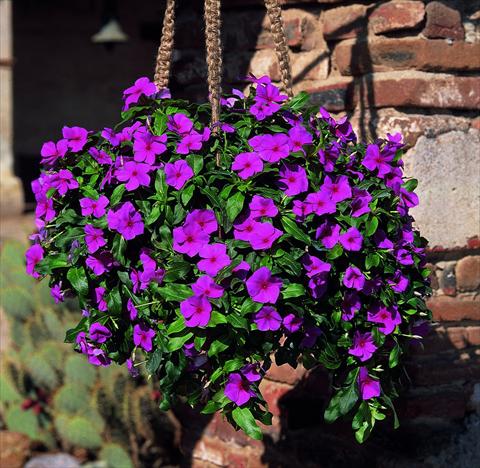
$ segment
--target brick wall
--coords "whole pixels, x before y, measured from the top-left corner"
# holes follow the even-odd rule
[[[350,428],[343,423],[327,426],[321,421],[328,390],[326,378],[319,369],[311,374],[285,366],[273,367],[262,384],[262,391],[274,414],[273,427],[265,429],[265,442],[252,442],[234,431],[218,417],[212,419],[184,418],[184,442],[191,451],[195,466],[286,466],[371,466],[373,461],[379,466],[414,466],[441,452],[455,434],[462,433],[469,414],[477,411],[480,400],[480,293],[479,189],[480,121],[476,113],[480,107],[480,1],[463,2],[402,0],[389,1],[283,0],[284,19],[296,91],[305,90],[311,93],[315,102],[336,113],[348,113],[362,137],[369,138],[399,130],[405,135],[408,151],[405,157],[407,173],[418,178],[422,207],[414,214],[420,227],[430,239],[429,260],[431,264],[434,295],[429,301],[435,321],[422,349],[418,348],[408,365],[408,373],[412,381],[409,391],[398,403],[402,426],[393,437],[390,425],[385,423],[364,447],[358,448],[352,438]],[[279,71],[261,1],[234,0],[224,3],[225,87],[239,82],[238,78],[248,70],[257,75],[267,74],[279,81]],[[200,17],[191,12],[180,17],[186,33],[177,41],[175,82],[188,94],[203,96],[205,67],[199,50],[204,37],[194,26]]]

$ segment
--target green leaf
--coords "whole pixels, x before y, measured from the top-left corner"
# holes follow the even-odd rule
[[[372,217],[366,222],[365,227],[365,236],[369,237],[375,233],[378,227],[379,221],[377,217]]]
[[[249,329],[248,328],[248,324],[249,322],[243,317],[239,316],[234,313],[231,313],[226,316],[227,321],[235,328]]]
[[[125,265],[126,261],[125,254],[127,243],[125,239],[122,235],[118,234],[116,234],[113,240],[112,245],[112,253],[115,259],[119,261],[122,265]]]
[[[208,324],[209,328],[210,326],[214,327],[218,324],[223,324],[227,323],[227,319],[225,315],[217,311],[213,311],[211,314],[211,317]]]
[[[201,155],[195,154],[191,154],[186,157],[187,162],[193,170],[196,176],[197,175],[201,172],[204,164],[204,157]]]
[[[185,335],[180,337],[176,337],[170,338],[169,339],[167,346],[168,351],[171,352],[175,351],[179,349],[193,336],[193,332],[190,332]]]
[[[245,360],[242,358],[237,358],[226,361],[223,367],[223,371],[226,373],[230,373],[235,371],[239,369],[245,365]]]
[[[284,299],[298,297],[303,296],[305,293],[305,289],[303,285],[296,283],[292,283],[283,288],[282,291],[282,296]]]
[[[149,360],[147,362],[145,367],[148,374],[150,375],[154,375],[158,369],[160,365],[162,358],[163,353],[161,349],[157,348],[150,356]]]
[[[164,282],[169,283],[185,277],[191,268],[191,264],[182,260],[171,262],[166,269],[167,271],[164,278]]]
[[[108,311],[115,314],[120,314],[122,311],[122,300],[119,289],[116,287],[114,288],[108,292],[107,299]]]
[[[59,254],[57,255],[51,255],[45,258],[38,263],[37,263],[34,270],[42,275],[50,274],[52,270],[60,268],[64,268],[68,266],[68,261],[67,254]]]
[[[228,218],[232,223],[235,220],[243,208],[245,197],[241,192],[238,192],[228,198],[227,202],[225,207]]]
[[[185,329],[185,321],[183,316],[179,317],[167,327],[167,334],[170,335],[177,333]]]
[[[212,357],[222,352],[227,349],[230,345],[227,341],[227,343],[218,339],[212,342],[207,353],[209,357]]]
[[[80,296],[87,296],[89,292],[88,282],[85,271],[84,267],[73,267],[68,270],[67,274],[67,278],[74,289]]]
[[[158,170],[157,173],[155,180],[155,184],[154,185],[157,196],[157,198],[161,203],[165,203],[165,202],[167,198],[167,192],[168,188],[166,183],[165,180],[165,172],[162,170]]]
[[[172,283],[157,289],[157,292],[167,301],[177,301],[179,302],[193,295],[193,293],[190,287],[185,285]]]
[[[396,344],[394,348],[390,351],[389,358],[389,368],[393,368],[397,366],[399,361],[400,352],[400,348],[398,344]]]
[[[358,392],[356,386],[356,380],[351,385],[345,388],[341,388],[332,398],[329,403],[325,411],[324,415],[326,423],[332,423],[341,416],[345,415],[353,408],[355,404],[358,400]]]
[[[182,190],[181,195],[181,200],[183,205],[185,206],[188,204],[192,197],[195,190],[195,185],[191,184]]]
[[[145,217],[145,223],[146,225],[150,225],[157,221],[160,216],[161,212],[161,209],[159,205],[155,204]]]
[[[154,115],[154,123],[153,127],[155,136],[156,135],[161,135],[165,132],[167,128],[167,123],[168,117],[165,113],[164,115],[160,110],[157,110]]]
[[[286,107],[290,108],[293,111],[297,111],[303,108],[308,102],[310,98],[310,96],[307,92],[303,91],[298,94],[288,101]]]
[[[281,222],[286,232],[287,233],[296,239],[309,245],[311,244],[311,240],[309,236],[305,233],[300,228],[295,221],[287,217],[282,216]]]
[[[365,260],[365,266],[366,270],[370,270],[373,267],[377,267],[380,263],[381,258],[378,254],[374,253],[367,255],[366,259]]]
[[[256,422],[249,408],[243,407],[236,407],[232,412],[232,418],[245,433],[249,436],[256,440],[262,440],[263,436],[262,432]]]
[[[125,184],[121,184],[114,189],[111,196],[110,197],[110,205],[113,207],[118,204],[121,200],[124,193],[126,189]]]
[[[262,308],[263,304],[254,302],[249,298],[247,298],[243,303],[240,310],[240,314],[243,315],[247,315],[245,314],[256,312]]]

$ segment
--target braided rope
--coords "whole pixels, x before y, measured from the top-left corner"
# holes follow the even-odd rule
[[[220,120],[220,107],[221,87],[222,65],[222,47],[220,34],[221,24],[221,4],[220,0],[205,0],[205,9],[204,13],[205,19],[206,48],[208,75],[208,80],[209,98],[212,110],[211,121],[212,125]]]
[[[168,87],[172,55],[173,50],[174,34],[175,10],[175,0],[167,0],[163,24],[161,40],[157,55],[154,77],[154,81],[158,88],[160,89]]]
[[[265,0],[265,4],[271,25],[271,30],[273,37],[275,46],[275,50],[279,63],[282,84],[285,91],[290,98],[292,95],[292,81],[290,64],[287,44],[282,21],[281,9],[277,0]]]

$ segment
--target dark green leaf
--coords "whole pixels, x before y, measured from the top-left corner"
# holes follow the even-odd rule
[[[241,429],[249,436],[256,440],[261,440],[263,436],[262,432],[256,422],[249,408],[243,407],[236,407],[232,412],[232,417]]]
[[[124,193],[126,189],[125,184],[121,184],[114,189],[111,196],[110,197],[110,205],[113,207],[118,204],[121,200]]]
[[[170,338],[169,339],[167,346],[168,351],[171,352],[175,351],[179,349],[193,336],[193,335],[192,331],[183,336]]]
[[[309,236],[299,227],[295,221],[287,217],[281,217],[281,222],[286,232],[287,233],[296,239],[305,243],[310,246],[311,240]]]
[[[232,222],[235,220],[243,208],[245,197],[242,193],[238,192],[228,198],[225,209],[229,220]]]
[[[292,283],[283,288],[282,291],[282,296],[284,299],[298,297],[303,296],[305,293],[305,289],[303,285],[296,283]]]
[[[174,283],[163,286],[165,287],[158,288],[158,293],[167,301],[177,301],[179,302],[193,295],[193,293],[190,287],[182,284],[172,284]]]
[[[147,362],[145,367],[148,374],[150,375],[154,375],[158,369],[160,365],[162,358],[163,353],[162,350],[157,348],[150,356],[150,357]]]
[[[88,282],[85,271],[84,267],[73,267],[68,270],[67,274],[67,278],[75,291],[81,296],[87,296],[89,292]]]

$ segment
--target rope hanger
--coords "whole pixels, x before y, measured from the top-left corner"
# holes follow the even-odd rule
[[[219,122],[220,114],[221,80],[222,70],[221,19],[221,0],[205,0],[204,10],[207,64],[207,73],[209,93],[209,100],[212,108],[211,123]],[[161,40],[157,55],[154,77],[154,82],[160,89],[168,87],[170,73],[174,39],[175,7],[175,0],[167,0],[162,30]],[[277,0],[264,0],[270,23],[271,32],[274,40],[275,50],[279,64],[282,85],[288,96],[292,97],[292,79],[287,45],[281,15],[281,9]]]

